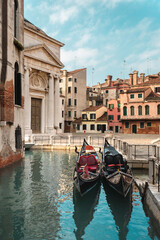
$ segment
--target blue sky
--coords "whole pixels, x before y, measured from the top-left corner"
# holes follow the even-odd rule
[[[87,68],[87,84],[90,86],[99,82],[103,82],[107,75],[112,75],[114,80],[118,78],[127,78],[129,73],[137,69],[140,73],[144,72],[146,75],[160,72],[160,0],[44,0],[24,0],[24,14],[27,19],[37,26],[42,29],[50,36],[66,44],[61,50],[61,60],[68,71],[85,67]]]

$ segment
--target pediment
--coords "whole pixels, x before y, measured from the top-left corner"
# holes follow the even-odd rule
[[[46,62],[48,65],[48,63],[54,66],[56,66],[62,68],[65,66],[62,63],[52,51],[44,44],[40,44],[35,46],[25,48],[24,53],[24,55],[33,59],[38,60],[42,62]]]

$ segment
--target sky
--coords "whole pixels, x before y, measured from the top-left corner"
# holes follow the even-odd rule
[[[24,14],[25,18],[44,31],[50,36],[66,45],[61,48],[61,60],[64,65],[66,70],[70,71],[81,68],[87,68],[87,85],[91,86],[99,82],[103,83],[107,75],[112,75],[114,81],[118,78],[128,78],[128,74],[136,70],[140,73],[153,74],[160,72],[160,0],[24,0]]]

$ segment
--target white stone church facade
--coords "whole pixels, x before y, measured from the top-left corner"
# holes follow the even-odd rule
[[[24,80],[25,84],[24,85],[25,99],[24,103],[25,121],[25,139],[29,141],[33,136],[42,135],[48,135],[53,136],[59,133],[62,133],[64,128],[64,120],[62,114],[61,104],[62,98],[60,95],[59,86],[60,70],[64,67],[60,60],[60,50],[64,45],[64,44],[50,37],[40,29],[35,26],[31,23],[25,19],[24,24]]]

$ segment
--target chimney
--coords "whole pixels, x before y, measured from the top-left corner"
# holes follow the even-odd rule
[[[63,70],[63,74],[66,78],[67,74],[67,70]]]
[[[145,73],[141,73],[140,76],[140,83],[144,83]]]
[[[133,74],[131,72],[129,75],[130,81],[131,82],[129,82],[132,87],[133,83]]]
[[[138,71],[135,70],[133,73],[133,85],[139,84],[138,83]]]
[[[111,85],[112,77],[111,75],[108,75],[106,81],[108,86],[110,86]]]

